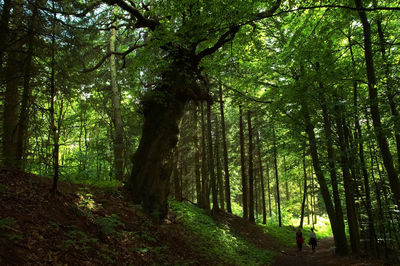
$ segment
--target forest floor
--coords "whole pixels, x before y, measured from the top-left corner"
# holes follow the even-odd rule
[[[103,188],[89,187],[63,182],[59,182],[59,193],[52,197],[50,190],[52,180],[30,174],[0,168],[0,265],[228,265],[208,252],[207,247],[200,246],[202,242],[175,217],[173,213],[160,225],[152,222],[139,206],[131,204],[119,189],[110,187]],[[328,250],[333,244],[331,239],[321,240],[316,253],[312,253],[309,247],[304,247],[304,251],[300,253],[294,248],[285,247],[274,238],[264,233],[261,227],[250,223],[235,215],[220,212],[214,218],[217,222],[228,226],[236,234],[261,249],[274,251],[278,254],[273,265],[382,265],[382,263],[367,262],[351,257],[339,257],[331,254]]]
[[[274,238],[264,233],[261,227],[250,223],[237,216],[226,213],[222,213],[217,216],[217,220],[218,220],[227,224],[239,235],[240,235],[259,248],[272,250],[278,253],[272,265],[277,266],[322,266],[327,265],[331,266],[336,265],[366,266],[381,265],[398,265],[396,264],[384,263],[383,261],[373,260],[352,256],[340,256],[331,251],[334,244],[333,238],[326,238],[318,241],[318,245],[315,252],[312,252],[311,246],[304,244],[302,252],[298,251],[297,247],[289,247],[285,246]],[[293,241],[295,241],[295,230],[293,233]]]

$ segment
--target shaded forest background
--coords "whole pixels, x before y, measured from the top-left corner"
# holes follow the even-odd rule
[[[345,255],[350,249],[354,253],[367,252],[374,256],[383,256],[400,247],[400,186],[398,174],[400,169],[399,67],[400,57],[399,43],[400,7],[396,1],[281,1],[266,3],[262,1],[85,1],[3,0],[0,5],[1,18],[0,25],[1,161],[4,166],[54,178],[52,192],[56,193],[58,179],[79,183],[124,185],[136,203],[141,203],[146,211],[158,221],[166,217],[168,198],[190,201],[211,212],[222,210],[240,215],[252,222],[268,224],[321,226],[330,224],[338,252]]]

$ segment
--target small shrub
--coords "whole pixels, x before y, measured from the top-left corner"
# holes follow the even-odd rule
[[[111,215],[107,217],[104,217],[95,219],[95,222],[100,228],[103,233],[109,235],[107,234],[112,234],[116,233],[116,232],[115,228],[119,226],[124,226],[124,224],[120,219],[118,215],[114,214]]]
[[[67,233],[67,238],[68,238],[65,242],[65,246],[66,248],[70,248],[71,246],[78,250],[82,250],[86,254],[92,246],[98,243],[98,239],[94,238],[89,238],[83,231],[77,230],[72,230]]]

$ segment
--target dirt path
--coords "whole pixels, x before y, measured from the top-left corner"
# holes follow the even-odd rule
[[[312,252],[311,247],[307,245],[303,245],[303,249],[300,253],[295,247],[291,248],[282,248],[273,265],[288,265],[286,266],[295,265],[340,265],[344,265],[339,262],[337,257],[332,255],[328,248],[333,247],[333,239],[329,238],[328,239],[324,239],[318,242],[316,252]]]
[[[326,266],[339,265],[364,266],[368,266],[383,265],[382,261],[371,261],[366,259],[362,259],[351,256],[342,257],[331,253],[330,249],[334,244],[333,238],[327,238],[318,241],[316,252],[312,252],[311,247],[305,244],[302,252],[298,252],[297,247],[285,247],[274,238],[264,233],[260,227],[247,221],[240,217],[226,213],[219,213],[213,217],[214,219],[229,226],[234,232],[260,248],[274,251],[278,253],[272,265],[275,266]],[[384,264],[387,265],[396,265],[394,264]]]
[[[317,247],[316,252],[312,252],[311,247],[307,245],[303,245],[303,252],[298,252],[297,247],[291,248],[283,248],[277,256],[274,263],[271,265],[278,266],[290,266],[294,265],[297,266],[301,266],[342,265],[362,266],[373,265],[382,265],[381,263],[375,262],[370,262],[363,260],[358,259],[354,257],[349,256],[343,257],[333,254],[330,249],[334,244],[333,238],[327,238],[319,241]]]

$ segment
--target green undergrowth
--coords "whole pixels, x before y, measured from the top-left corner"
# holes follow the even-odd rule
[[[200,244],[211,256],[216,256],[220,259],[228,264],[235,265],[267,265],[271,263],[275,254],[273,251],[263,250],[256,247],[233,233],[227,225],[218,225],[211,217],[206,214],[204,210],[197,207],[191,204],[172,201],[171,200],[170,205],[171,210],[177,215],[177,219],[182,221],[186,228],[187,228],[202,240]]]
[[[297,227],[291,226],[284,226],[280,227],[276,224],[272,224],[266,225],[260,224],[264,231],[266,233],[270,235],[275,238],[284,245],[288,247],[292,247],[296,246],[296,235]],[[330,228],[324,227],[315,228],[315,232],[319,240],[327,237],[331,237],[332,235]],[[311,227],[304,227],[302,230],[303,235],[305,238],[305,243],[308,243],[310,231]]]
[[[100,188],[111,189],[116,188],[122,186],[122,185],[121,181],[113,179],[114,180],[104,179],[96,179],[84,178],[77,175],[61,175],[59,179],[60,181],[75,184],[82,185],[88,187],[92,186],[95,187]],[[53,179],[54,178],[50,175],[44,175],[42,176],[49,179]],[[40,173],[33,172],[33,174],[38,174]]]

